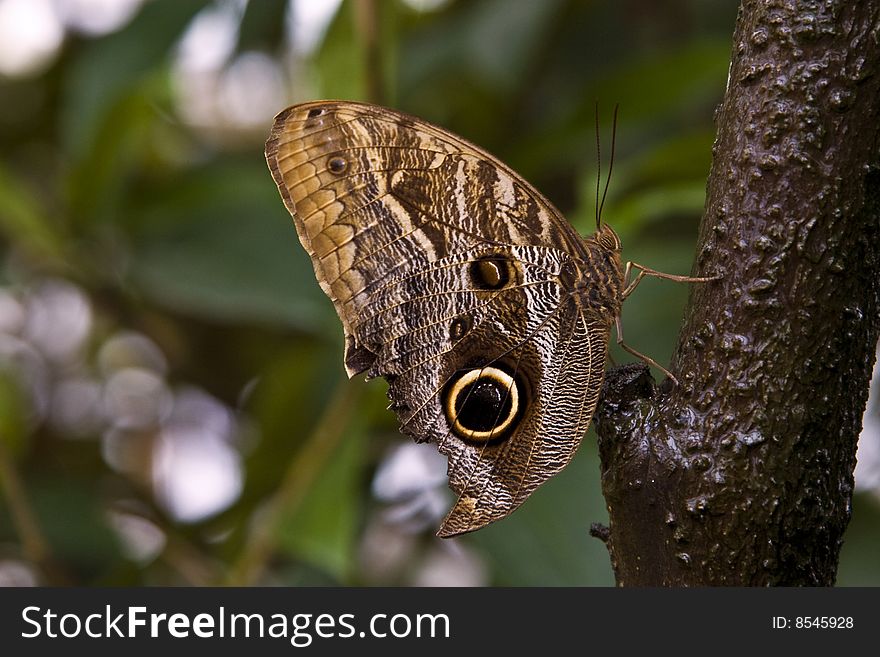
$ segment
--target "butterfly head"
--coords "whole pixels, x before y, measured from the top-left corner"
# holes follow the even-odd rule
[[[617,253],[621,252],[622,244],[620,238],[614,230],[607,224],[600,224],[594,238],[597,243],[606,250]]]

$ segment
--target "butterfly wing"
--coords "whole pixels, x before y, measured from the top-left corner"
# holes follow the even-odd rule
[[[460,495],[439,533],[444,537],[470,531],[509,514],[541,483],[570,461],[591,418],[602,380],[609,329],[608,320],[587,310],[574,292],[585,250],[584,242],[544,197],[503,164],[475,146],[433,125],[388,109],[357,103],[325,101],[293,106],[278,115],[265,149],[268,163],[322,288],[334,303],[345,331],[345,366],[350,376],[363,371],[389,380],[389,395],[403,431],[419,440],[433,441],[448,458],[450,487]]]

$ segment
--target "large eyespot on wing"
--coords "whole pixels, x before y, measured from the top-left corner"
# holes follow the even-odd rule
[[[522,345],[516,356],[521,368],[535,358],[541,362],[528,365],[530,372],[538,372],[537,382],[530,379],[525,395],[518,394],[519,415],[514,428],[502,427],[508,416],[506,404],[495,415],[498,426],[508,432],[502,440],[479,443],[463,440],[454,446],[441,443],[441,451],[450,455],[448,471],[451,488],[459,495],[437,535],[446,538],[473,531],[505,517],[517,508],[544,482],[564,468],[572,459],[593,416],[603,377],[608,335],[608,326],[591,323],[581,314],[562,311],[554,316],[529,342]],[[447,441],[458,440],[453,434]]]
[[[287,208],[294,217],[299,238],[312,259],[318,282],[334,303],[346,333],[347,366],[350,376],[369,366],[372,352],[359,343],[352,329],[370,302],[366,289],[408,266],[413,271],[478,243],[539,245],[569,251],[581,249],[579,236],[543,196],[520,177],[485,151],[431,124],[388,109],[360,103],[322,101],[293,106],[278,115],[266,145],[267,162]]]
[[[451,432],[465,442],[484,443],[503,440],[516,429],[527,402],[527,385],[504,368],[492,365],[471,368],[456,374],[441,393],[441,400],[445,417]]]

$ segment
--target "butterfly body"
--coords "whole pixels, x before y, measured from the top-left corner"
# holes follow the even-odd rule
[[[279,114],[266,145],[267,161],[321,286],[334,303],[345,333],[345,367],[350,376],[363,372],[388,379],[391,404],[404,432],[419,441],[433,441],[448,458],[449,482],[459,497],[438,534],[445,537],[472,531],[511,513],[542,483],[570,462],[592,417],[602,382],[611,326],[618,316],[625,289],[619,238],[605,225],[592,236],[583,239],[544,197],[508,167],[478,147],[438,127],[383,107],[340,101],[321,101],[293,106]]]

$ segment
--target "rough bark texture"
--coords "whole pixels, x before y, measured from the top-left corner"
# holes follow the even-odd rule
[[[630,366],[611,371],[597,416],[604,491],[611,519],[607,540],[618,585],[833,585],[840,547],[850,515],[856,447],[880,326],[878,241],[880,209],[880,0],[745,0],[737,22],[728,87],[717,115],[718,131],[693,275],[724,275],[718,282],[694,286],[671,369],[681,382],[656,388],[643,365]]]

